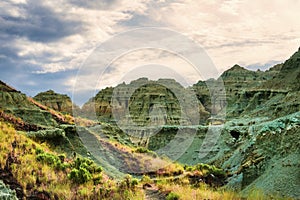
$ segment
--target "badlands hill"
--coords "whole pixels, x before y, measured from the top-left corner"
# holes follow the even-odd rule
[[[299,96],[300,78],[300,52],[298,51],[282,64],[278,64],[266,71],[251,71],[237,65],[224,72],[217,80],[211,79],[199,82],[189,88],[183,88],[177,83],[171,80],[164,80],[152,81],[144,78],[134,81],[129,84],[121,84],[114,88],[107,88],[101,91],[83,106],[83,110],[95,109],[100,120],[112,120],[112,113],[114,92],[123,93],[119,99],[129,108],[129,114],[137,122],[144,126],[150,120],[149,113],[154,105],[158,104],[166,113],[166,118],[162,118],[161,130],[153,136],[140,136],[139,142],[132,135],[128,138],[138,144],[142,144],[151,150],[159,152],[165,146],[173,140],[179,131],[190,123],[180,123],[186,120],[184,111],[180,112],[180,102],[172,92],[176,86],[185,97],[191,97],[191,91],[196,94],[199,106],[199,112],[202,117],[199,121],[199,126],[193,127],[197,133],[192,143],[178,161],[184,164],[195,164],[200,162],[213,164],[222,168],[228,172],[229,176],[227,186],[231,188],[239,189],[246,193],[255,188],[259,188],[270,193],[275,192],[288,196],[299,197],[300,177],[299,170],[300,164],[299,139],[300,101]],[[203,159],[198,156],[207,149],[200,148],[209,130],[207,124],[212,123],[224,123],[220,137],[211,151]],[[219,114],[223,113],[226,109],[226,119],[218,122]],[[169,82],[168,86],[171,90],[166,89],[164,82]],[[220,88],[220,82],[224,83],[224,88]],[[139,83],[138,90],[132,90]]]
[[[167,184],[158,186],[165,189],[157,189],[161,176],[165,176],[183,188],[204,194],[196,189],[201,181],[211,186],[234,190],[242,196],[250,198],[252,191],[259,190],[266,194],[286,198],[300,199],[300,128],[300,51],[296,51],[288,60],[265,71],[250,71],[236,64],[218,78],[201,81],[185,89],[173,79],[160,79],[156,81],[141,78],[130,83],[106,88],[100,91],[79,109],[68,96],[56,93],[51,90],[37,94],[33,99],[0,81],[0,116],[2,140],[0,175],[1,188],[14,196],[13,190],[17,191],[15,196],[29,199],[47,195],[51,198],[95,198],[100,196],[104,199],[122,197],[110,196],[108,190],[119,191],[114,193],[131,198],[135,195],[143,195],[147,198],[164,199],[169,193],[167,187],[176,192],[176,187]],[[147,184],[158,194],[152,194],[150,190],[144,188],[139,190],[129,187],[127,193],[121,188],[122,183],[105,184],[110,177],[120,181],[127,173],[139,178],[144,174],[154,179],[139,184]],[[94,170],[80,178],[88,182],[80,183],[68,178],[73,170],[79,177],[80,171],[88,170],[86,164],[77,168],[72,163],[77,157],[89,159],[103,167],[105,173],[99,178]],[[48,152],[47,159],[60,163],[58,168],[47,161],[42,165],[37,159],[30,165],[27,156],[41,157],[41,152]],[[64,194],[55,173],[59,173],[70,192]],[[178,162],[167,168],[162,167],[156,168],[155,164],[170,162],[170,157]],[[50,180],[42,180],[36,177],[44,177],[46,165],[53,176]],[[29,169],[23,167],[26,162],[34,170],[29,173],[40,175],[25,176]],[[60,162],[55,158],[56,154],[64,154],[67,159]],[[98,192],[90,193],[83,190],[93,186]],[[26,150],[23,154],[15,153],[23,148]],[[75,193],[74,188],[78,189],[82,193]],[[59,167],[66,164],[64,171]],[[183,192],[178,192],[184,200]],[[71,115],[74,110],[77,116]],[[54,158],[49,158],[50,153]]]

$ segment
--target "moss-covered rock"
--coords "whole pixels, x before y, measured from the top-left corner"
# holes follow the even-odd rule
[[[0,180],[0,199],[5,200],[16,200],[18,199],[16,195],[16,192],[13,190],[12,190],[4,184],[2,180]]]

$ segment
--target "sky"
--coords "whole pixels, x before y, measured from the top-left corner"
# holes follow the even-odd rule
[[[247,1],[231,0],[132,0],[91,0],[87,1],[73,0],[53,0],[49,1],[31,0],[0,0],[0,79],[30,96],[34,96],[39,92],[51,89],[71,96],[75,92],[86,90],[97,90],[109,86],[113,86],[124,80],[129,81],[140,76],[147,76],[154,79],[161,77],[174,78],[179,81],[183,78],[187,84],[194,84],[201,76],[195,76],[192,65],[189,61],[173,51],[172,41],[179,46],[183,45],[167,37],[160,42],[168,44],[171,49],[147,48],[129,48],[126,53],[117,50],[118,45],[122,46],[124,42],[117,39],[120,34],[143,28],[154,27],[158,29],[163,28],[173,31],[194,42],[204,50],[218,72],[214,73],[215,78],[235,64],[254,70],[259,68],[264,70],[275,64],[280,63],[289,58],[300,47],[300,0],[279,0],[269,1],[251,0]],[[100,45],[111,40],[115,46],[105,53],[105,58],[113,58],[107,61],[111,67],[101,66],[106,69],[104,73],[97,74],[92,70],[95,63],[102,65],[95,57]],[[131,37],[126,42],[133,45],[140,44],[135,39],[147,43],[150,39],[141,33],[137,38]],[[89,87],[90,80],[97,80],[98,85]],[[81,104],[90,97],[84,96],[77,104]],[[91,71],[85,71],[87,67]],[[205,79],[210,77],[201,77]]]

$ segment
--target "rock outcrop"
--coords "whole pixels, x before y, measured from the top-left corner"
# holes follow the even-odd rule
[[[299,83],[300,74],[298,62],[299,52],[296,52],[293,56],[284,63],[276,65],[265,72],[261,71],[251,71],[236,65],[223,73],[218,80],[211,79],[204,81],[200,81],[192,87],[207,110],[213,113],[212,102],[216,99],[220,102],[214,105],[220,105],[220,109],[226,102],[226,115],[227,119],[233,119],[242,115],[246,115],[254,117],[259,116],[269,116],[278,117],[293,113],[300,108],[299,101],[297,100]],[[215,98],[214,95],[220,93],[218,86],[220,82],[224,83],[226,92],[224,92],[224,97],[220,99]]]
[[[92,117],[88,114],[93,114],[97,116],[97,119],[103,122],[117,123],[130,138],[131,142],[137,145],[148,146],[150,137],[158,131],[162,130],[164,126],[170,126],[174,125],[179,126],[194,125],[205,124],[209,116],[209,112],[205,110],[205,109],[192,90],[184,88],[174,80],[168,79],[160,79],[156,81],[149,80],[146,78],[141,78],[128,84],[123,83],[115,87],[106,88],[102,90],[85,104],[82,109],[83,116]]]
[[[206,119],[208,118],[209,114],[202,105],[200,101],[192,101],[197,99],[192,97],[193,93],[183,87],[174,80],[168,79],[160,79],[157,81],[151,81],[146,78],[142,78],[127,84],[123,83],[113,88],[113,87],[106,88],[100,91],[96,96],[91,99],[83,106],[82,111],[84,116],[88,116],[89,113],[96,113],[98,119],[105,121],[109,120],[109,121],[121,118],[125,122],[131,123],[132,122],[140,126],[144,126],[150,123],[153,125],[176,125],[193,123],[188,119],[187,115],[194,112],[194,110],[186,110],[190,107],[197,108],[200,116],[200,123],[205,123]]]
[[[33,99],[50,108],[63,113],[72,114],[73,112],[73,108],[78,110],[78,106],[74,105],[72,102],[70,97],[64,94],[60,94],[56,93],[52,90],[48,90],[48,91],[37,94]]]

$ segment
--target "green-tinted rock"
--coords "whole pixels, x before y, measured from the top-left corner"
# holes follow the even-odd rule
[[[78,106],[74,105],[73,104],[69,96],[62,94],[55,93],[53,90],[48,90],[48,91],[37,94],[33,99],[39,102],[48,107],[60,112],[71,114],[73,113],[73,106],[74,108],[75,109],[79,109]]]
[[[2,180],[0,180],[0,199],[3,200],[18,200],[17,195],[16,197],[16,192],[13,190],[12,190],[4,184]]]

